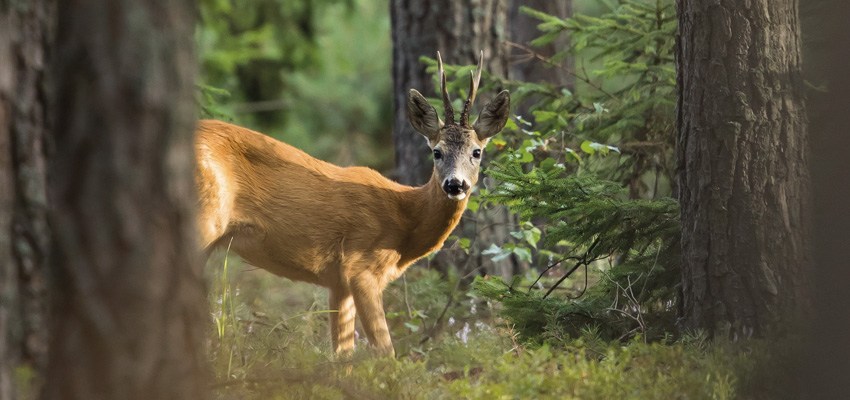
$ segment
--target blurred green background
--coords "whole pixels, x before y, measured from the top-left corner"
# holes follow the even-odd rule
[[[316,157],[342,166],[359,165],[371,167],[387,175],[393,172],[392,113],[392,46],[390,32],[389,0],[244,0],[236,8],[230,0],[201,0],[199,4],[200,16],[196,32],[197,53],[200,70],[199,85],[205,89],[204,112],[202,117],[226,120],[261,132],[293,145]],[[606,5],[596,0],[576,0],[572,2],[574,13],[596,16],[606,11]],[[605,85],[617,85],[616,81],[606,80]],[[588,62],[590,68],[598,66],[599,62]]]
[[[204,116],[225,120],[260,131],[304,150],[318,158],[344,166],[365,165],[386,173],[393,168],[392,138],[391,53],[389,0],[310,0],[304,1],[252,0],[242,1],[237,8],[229,0],[201,0],[200,18],[196,33],[201,86],[225,90],[229,94],[205,92],[212,97]]]

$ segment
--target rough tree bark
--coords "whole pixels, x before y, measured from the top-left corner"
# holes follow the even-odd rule
[[[0,0],[0,399],[38,399],[47,357],[47,330],[46,263],[50,240],[47,219],[46,137],[50,124],[47,101],[47,68],[55,22],[55,5],[52,0],[36,0],[24,2],[11,2]],[[27,369],[36,379],[28,383],[20,381],[14,377]]]
[[[55,235],[51,265],[55,274],[50,358],[48,366],[47,399],[193,399],[205,397],[202,346],[205,305],[200,261],[194,237],[192,161],[192,136],[194,125],[193,82],[195,65],[192,47],[193,15],[190,1],[120,0],[62,0],[59,5],[59,23],[56,48],[56,155],[50,169],[55,208],[49,219]]]
[[[727,332],[733,336],[763,335],[777,318],[806,304],[807,273],[810,260],[808,249],[810,232],[807,122],[802,92],[800,31],[797,0],[716,1],[678,0],[680,39],[678,45],[678,160],[683,250],[681,321],[685,327],[717,332]]]

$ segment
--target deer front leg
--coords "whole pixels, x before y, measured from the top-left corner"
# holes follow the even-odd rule
[[[386,320],[382,302],[382,297],[383,285],[380,285],[377,279],[367,274],[363,274],[352,279],[351,284],[351,289],[357,311],[360,315],[361,323],[369,340],[370,345],[375,348],[381,353],[393,356],[394,351]]]
[[[352,352],[354,347],[355,316],[356,312],[353,298],[348,288],[341,287],[329,288],[329,308],[336,311],[329,314],[332,342],[335,353],[340,354],[344,354]]]

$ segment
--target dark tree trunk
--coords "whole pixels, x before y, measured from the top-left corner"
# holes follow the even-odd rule
[[[519,7],[524,6],[564,19],[572,17],[572,0],[512,0],[508,14],[511,40],[527,47],[531,47],[530,42],[542,35],[536,26],[542,21],[519,12]],[[510,66],[511,78],[518,81],[536,83],[545,82],[572,90],[575,84],[575,78],[562,69],[547,66],[539,60],[526,58],[524,52],[520,52],[523,57],[518,61],[512,61]],[[545,56],[550,56],[569,47],[569,40],[566,36],[562,36],[549,44],[533,50]],[[530,102],[518,106],[516,113],[527,120],[531,120],[527,106]],[[572,68],[573,61],[571,57],[564,60],[559,63],[568,68]]]
[[[427,96],[436,97],[434,74],[427,73],[425,65],[418,61],[421,56],[436,58],[436,52],[440,50],[444,62],[451,64],[475,64],[478,60],[479,51],[484,50],[484,70],[494,76],[507,76],[507,58],[501,43],[506,39],[506,23],[507,0],[460,1],[438,0],[391,0],[390,9],[392,22],[394,109],[395,120],[393,134],[395,146],[396,178],[399,182],[410,185],[420,185],[425,183],[432,172],[432,165],[424,139],[412,129],[407,116],[407,97],[409,88],[415,88]],[[475,103],[484,104],[493,93],[482,93]]]
[[[193,21],[190,1],[118,0],[62,0],[59,5],[59,25],[57,38],[55,160],[50,167],[55,209],[49,216],[55,239],[51,263],[55,274],[52,328],[47,390],[48,399],[188,399],[205,398],[204,365],[201,349],[205,303],[199,256],[194,238],[192,157],[192,139],[194,124],[193,82],[195,66],[192,44]]]
[[[38,399],[47,359],[47,330],[46,263],[50,240],[47,219],[46,137],[50,124],[45,90],[48,86],[46,71],[55,22],[55,5],[52,0],[37,0],[19,3],[0,0],[0,399]],[[22,382],[14,376],[28,370],[35,380]]]
[[[788,312],[805,305],[807,297],[808,249],[810,232],[807,122],[802,93],[800,31],[797,0],[758,0],[746,3],[726,0],[715,3],[693,0],[678,0],[680,39],[678,45],[678,159],[683,248],[681,321],[685,327],[713,332],[727,332],[733,336],[764,335],[769,325]]]

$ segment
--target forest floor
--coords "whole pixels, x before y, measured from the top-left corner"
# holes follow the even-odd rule
[[[414,267],[388,288],[383,297],[396,351],[396,358],[380,357],[371,352],[362,333],[356,338],[357,350],[346,360],[333,356],[327,322],[327,293],[325,289],[276,277],[262,270],[242,265],[238,258],[230,256],[226,264],[214,256],[207,267],[211,314],[207,348],[215,379],[213,386],[218,399],[671,399],[781,398],[789,396],[778,379],[789,374],[778,370],[792,365],[789,352],[775,352],[767,341],[711,342],[703,334],[645,344],[640,337],[628,342],[601,342],[591,329],[578,338],[562,338],[545,345],[520,343],[515,332],[498,315],[497,306],[469,292],[456,293],[455,285],[424,268]]]

